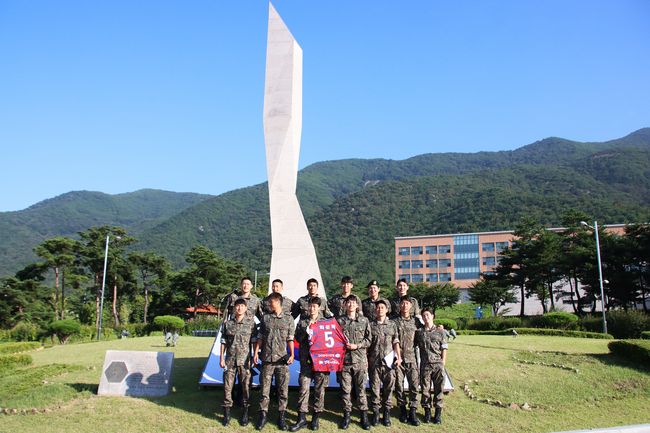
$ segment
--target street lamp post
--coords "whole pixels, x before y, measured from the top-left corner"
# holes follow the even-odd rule
[[[107,267],[108,253],[109,245],[109,241],[110,235],[107,235],[106,238],[104,263],[102,281],[100,303],[100,307],[98,324],[97,333],[97,340],[100,340],[101,336],[103,316],[103,306],[104,300],[105,286]],[[121,237],[117,235],[116,239],[121,239]]]
[[[597,221],[594,221],[594,225],[593,227],[584,221],[582,221],[581,224],[592,229],[595,235],[596,245],[597,259],[599,275],[599,281],[601,297],[602,313],[603,329],[603,333],[607,334],[608,333],[606,317],[605,310],[605,303],[604,288],[602,270],[602,263],[601,258],[599,238],[598,227]]]

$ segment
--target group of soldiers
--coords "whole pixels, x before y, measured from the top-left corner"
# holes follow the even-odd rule
[[[224,371],[223,425],[227,426],[231,419],[232,397],[236,376],[242,387],[242,413],[239,421],[242,426],[249,425],[251,363],[260,365],[261,396],[256,428],[261,431],[267,422],[272,381],[274,377],[278,396],[278,426],[280,430],[297,431],[308,426],[318,431],[320,414],[324,411],[325,390],[329,384],[329,372],[314,371],[310,353],[311,325],[323,320],[335,318],[344,334],[345,352],[342,371],[337,374],[344,411],[339,427],[344,430],[350,426],[354,395],[362,426],[366,431],[380,423],[391,426],[390,412],[394,392],[400,412],[400,421],[416,426],[420,424],[417,414],[419,389],[424,410],[424,422],[442,423],[444,369],[448,347],[444,331],[434,324],[435,313],[428,308],[420,309],[417,299],[408,295],[408,283],[402,279],[397,282],[395,297],[389,300],[381,296],[377,280],[367,284],[369,298],[362,300],[352,292],[353,282],[349,276],[341,279],[341,291],[327,302],[318,295],[318,280],[307,280],[307,293],[295,302],[282,295],[283,283],[278,278],[272,282],[272,292],[261,300],[251,292],[253,287],[250,278],[242,278],[239,292],[229,295],[224,303],[227,316],[222,325],[220,364]],[[299,344],[300,374],[299,378],[298,419],[289,427],[286,417],[290,364],[294,362],[294,338]],[[308,424],[309,400],[312,382],[314,383],[312,417]],[[370,385],[370,403],[366,396],[365,383],[368,374]],[[406,378],[408,391],[403,385]]]

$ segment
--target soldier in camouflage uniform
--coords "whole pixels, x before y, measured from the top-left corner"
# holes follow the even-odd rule
[[[282,301],[282,310],[284,314],[291,315],[294,303],[290,298],[283,296]],[[274,279],[271,285],[271,293],[278,293],[282,294],[283,288],[283,282],[279,279]],[[266,296],[262,302],[262,310],[263,314],[270,314],[272,311],[270,304],[270,296]]]
[[[242,390],[242,402],[243,410],[240,424],[245,427],[248,423],[250,380],[250,371],[251,365],[250,361],[251,345],[255,339],[255,321],[246,315],[247,310],[246,299],[240,298],[234,303],[234,317],[223,323],[220,351],[220,365],[224,372],[224,400],[223,404],[224,412],[223,425],[228,426],[230,419],[230,412],[233,405],[232,393],[236,375]]]
[[[352,294],[353,282],[352,278],[348,276],[344,276],[342,279],[340,284],[341,288],[341,293],[334,296],[328,301],[328,306],[334,317],[338,317],[347,314],[347,310],[345,304],[347,297],[352,296],[356,298],[358,307],[357,312],[358,315],[363,315],[361,308],[362,305],[361,300],[357,295]]]
[[[293,318],[299,317],[301,321],[309,318],[309,302],[312,297],[319,297],[321,300],[320,310],[322,317],[327,318],[332,317],[332,314],[328,308],[325,299],[318,296],[318,280],[312,278],[307,281],[307,288],[308,294],[299,298],[293,305],[292,314]]]
[[[375,303],[380,300],[387,300],[379,295],[380,289],[377,280],[372,280],[367,284],[368,293],[369,297],[363,300],[361,304],[362,306],[362,312],[364,316],[368,318],[371,322],[376,319],[376,307]],[[391,307],[390,302],[386,302],[388,310],[388,315],[390,318]]]
[[[247,315],[252,318],[256,317],[261,320],[262,314],[262,305],[260,300],[252,291],[253,286],[252,281],[248,276],[241,279],[240,285],[240,289],[238,292],[234,292],[227,296],[222,303],[222,305],[226,313],[225,319],[231,318],[233,314],[234,304],[237,299],[241,297],[247,300]]]
[[[313,365],[310,352],[310,344],[311,336],[309,326],[323,318],[320,313],[321,299],[318,297],[312,297],[309,304],[310,317],[305,320],[301,320],[297,326],[295,335],[296,339],[299,344],[300,370],[299,382],[300,388],[298,402],[298,413],[299,417],[296,423],[290,429],[291,432],[295,432],[307,426],[306,415],[308,411],[308,407],[311,382],[314,381],[314,404],[311,424],[310,426],[311,430],[318,430],[320,413],[324,411],[324,402],[325,390],[329,384],[329,372],[319,372],[313,371]]]
[[[422,405],[425,411],[424,422],[431,422],[431,385],[433,382],[434,390],[434,398],[435,414],[433,420],[433,424],[440,424],[443,405],[443,397],[444,369],[446,360],[448,345],[443,334],[436,326],[433,322],[435,316],[429,308],[425,308],[422,313],[424,321],[424,327],[416,331],[415,342],[420,351],[421,360],[420,371],[422,394]]]
[[[391,299],[391,318],[394,319],[400,316],[400,310],[401,298],[404,296],[408,296],[409,285],[405,279],[399,279],[396,285],[396,296]],[[419,320],[421,316],[419,304],[417,300],[413,297],[409,296],[411,300],[411,307],[410,316],[415,318]]]
[[[402,363],[396,369],[396,382],[395,391],[397,404],[400,409],[400,421],[403,423],[409,422],[412,426],[417,426],[420,424],[417,418],[417,409],[418,403],[417,399],[420,380],[414,341],[416,331],[422,326],[419,321],[409,314],[412,308],[411,299],[408,295],[401,298],[400,307],[400,317],[393,319],[398,329],[402,359]],[[404,389],[404,378],[406,377],[408,385],[408,394],[410,405],[410,410],[407,415],[407,404],[406,393]]]
[[[278,407],[279,411],[278,426],[281,430],[287,430],[285,411],[287,406],[289,377],[289,365],[294,361],[294,323],[292,317],[282,312],[282,295],[274,293],[269,296],[273,313],[264,315],[261,322],[254,351],[254,363],[257,364],[260,358],[259,353],[260,347],[262,365],[260,378],[262,391],[260,402],[260,413],[256,428],[260,431],[266,423],[269,404],[271,383],[274,376],[278,394]],[[289,354],[287,354],[287,345],[289,349]]]
[[[353,382],[357,391],[357,406],[361,413],[361,419],[362,427],[366,430],[370,429],[367,414],[368,409],[365,388],[365,380],[368,366],[366,353],[371,341],[371,329],[368,319],[357,314],[358,304],[356,296],[349,296],[346,302],[347,314],[338,317],[337,319],[347,340],[343,369],[339,374],[339,379],[344,407],[344,418],[339,428],[348,429],[350,422],[350,415],[352,407],[351,393]]]
[[[379,422],[379,414],[383,405],[383,418],[382,422],[384,426],[391,426],[390,411],[392,405],[392,394],[395,383],[395,375],[393,367],[399,365],[401,361],[398,331],[395,323],[387,318],[388,301],[379,299],[376,303],[376,315],[377,319],[371,322],[371,343],[368,353],[372,413],[371,420],[371,425],[376,426]],[[387,362],[385,358],[389,356],[393,357]]]

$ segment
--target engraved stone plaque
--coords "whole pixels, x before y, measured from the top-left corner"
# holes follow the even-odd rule
[[[168,394],[172,383],[172,372],[174,353],[170,352],[119,351],[114,350],[107,350],[105,358],[98,391],[99,395],[150,397],[160,397]]]

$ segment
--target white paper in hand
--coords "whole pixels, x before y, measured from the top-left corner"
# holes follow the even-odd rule
[[[384,360],[388,368],[392,368],[395,356],[395,352],[394,351],[390,351],[384,358]]]

